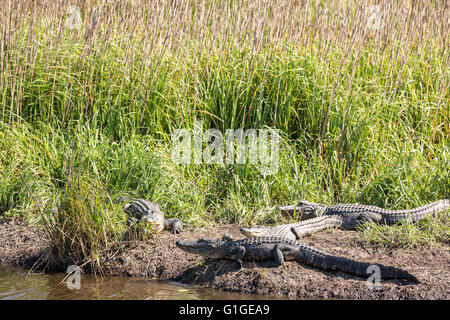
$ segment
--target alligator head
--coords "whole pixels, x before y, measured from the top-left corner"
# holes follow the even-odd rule
[[[224,235],[221,239],[201,238],[195,241],[176,241],[176,246],[181,249],[190,253],[197,254],[208,258],[215,259],[219,259],[226,255],[224,246],[227,242],[232,240],[232,237],[229,235]]]
[[[323,215],[321,214],[326,210],[326,205],[321,204],[308,201],[304,200],[300,200],[296,205],[284,206],[280,206],[279,209],[282,212],[284,212],[289,214],[298,213],[296,214],[302,218],[308,219]]]
[[[240,232],[247,237],[256,237],[269,236],[273,235],[271,233],[270,228],[263,226],[252,226],[254,227],[246,228],[240,228]]]
[[[142,217],[141,221],[150,225],[154,225],[155,226],[157,231],[162,231],[164,228],[164,221],[165,223],[164,213],[160,211],[151,211],[153,212],[149,213]]]

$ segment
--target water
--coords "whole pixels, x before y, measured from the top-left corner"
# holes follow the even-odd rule
[[[0,300],[27,300],[34,299],[45,300],[49,299],[54,300],[90,299],[115,300],[124,300],[131,299],[135,300],[152,299],[158,300],[177,299],[187,299],[191,300],[202,299],[263,299],[274,298],[263,295],[246,295],[221,291],[207,288],[198,288],[177,283],[154,280],[136,277],[97,277],[87,274],[82,274],[80,280],[80,289],[69,290],[66,283],[61,282],[68,275],[63,273],[54,273],[50,274],[38,273],[31,273],[27,270],[0,264]]]

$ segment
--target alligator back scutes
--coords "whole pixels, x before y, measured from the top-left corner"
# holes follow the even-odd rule
[[[369,212],[377,214],[411,214],[424,212],[429,213],[438,210],[444,210],[450,208],[450,199],[441,199],[443,200],[436,201],[420,207],[410,209],[400,210],[392,210],[386,209],[371,205],[351,204],[340,204],[333,206],[328,207],[325,214],[329,215],[333,213],[340,213],[353,212],[351,213],[361,212],[359,213]]]
[[[135,216],[144,216],[155,211],[160,211],[160,208],[158,204],[148,201],[144,199],[127,199],[127,203],[125,203],[124,208],[124,210],[134,215]]]
[[[249,246],[253,247],[269,245],[273,245],[282,244],[295,246],[300,248],[300,250],[304,250],[316,255],[327,255],[327,254],[313,247],[307,245],[295,240],[291,240],[286,238],[273,236],[269,236],[265,237],[255,237],[247,238],[236,240],[231,240],[234,246],[245,246],[243,247]]]

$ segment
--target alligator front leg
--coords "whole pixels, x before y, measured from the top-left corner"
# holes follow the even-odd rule
[[[295,236],[297,240],[298,240],[305,236],[313,233],[313,232],[321,230],[327,228],[322,226],[318,227],[309,227],[309,226],[305,228],[295,227],[291,227],[291,231]]]
[[[127,219],[127,223],[129,226],[138,225],[136,224],[140,223],[140,219],[139,221],[136,217],[128,217]]]
[[[301,230],[297,230],[295,227],[291,227],[291,232],[295,235],[296,239],[301,239],[301,237],[305,234],[299,231]]]
[[[181,233],[181,228],[182,224],[180,220],[178,219],[166,219],[164,223],[165,227],[164,225],[164,228],[172,229],[171,230],[173,234],[177,234]]]

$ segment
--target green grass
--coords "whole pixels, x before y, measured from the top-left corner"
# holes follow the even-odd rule
[[[275,223],[284,221],[273,208],[303,199],[330,204],[341,202],[357,202],[395,209],[411,208],[439,199],[450,197],[449,54],[440,23],[442,11],[431,6],[429,22],[410,14],[407,29],[400,29],[404,19],[392,10],[384,28],[378,32],[358,33],[365,24],[364,9],[353,4],[356,16],[342,29],[325,28],[330,20],[338,23],[346,14],[336,1],[325,4],[312,4],[308,16],[301,8],[290,5],[277,10],[268,3],[255,7],[255,2],[206,5],[212,12],[202,10],[202,1],[194,1],[185,8],[163,5],[158,9],[151,4],[138,1],[137,6],[90,3],[81,5],[83,19],[82,30],[75,31],[52,24],[67,16],[66,8],[45,2],[19,7],[16,1],[12,8],[1,8],[0,13],[10,27],[16,15],[20,24],[3,32],[0,58],[0,211],[9,216],[24,216],[32,223],[45,225],[57,245],[59,256],[72,255],[74,260],[98,261],[103,247],[123,242],[128,233],[124,215],[113,201],[119,194],[147,198],[159,203],[167,216],[180,218],[186,225],[211,226],[218,222],[235,222],[240,224]],[[192,129],[196,120],[202,120],[204,130],[277,128],[281,135],[279,169],[275,175],[264,176],[257,165],[178,165],[171,160],[171,133],[178,128]],[[448,213],[428,218],[416,225],[368,226],[363,232],[364,238],[373,245],[409,247],[421,244],[448,243],[450,232]],[[343,16],[318,15],[325,5],[331,10],[342,10]],[[241,17],[251,17],[252,25],[239,29],[245,22],[236,22],[238,11]],[[301,15],[311,23],[289,20],[290,11]],[[92,31],[89,23],[95,18],[94,7],[101,19]],[[54,215],[48,211],[55,207],[60,208]],[[187,27],[191,32],[175,32]]]
[[[430,216],[416,223],[404,222],[394,226],[380,225],[373,223],[369,223],[360,228],[362,234],[358,237],[366,243],[373,246],[393,248],[397,247],[406,248],[413,248],[420,245],[448,245],[450,240],[448,226],[450,222],[448,212],[441,212],[433,216]]]

